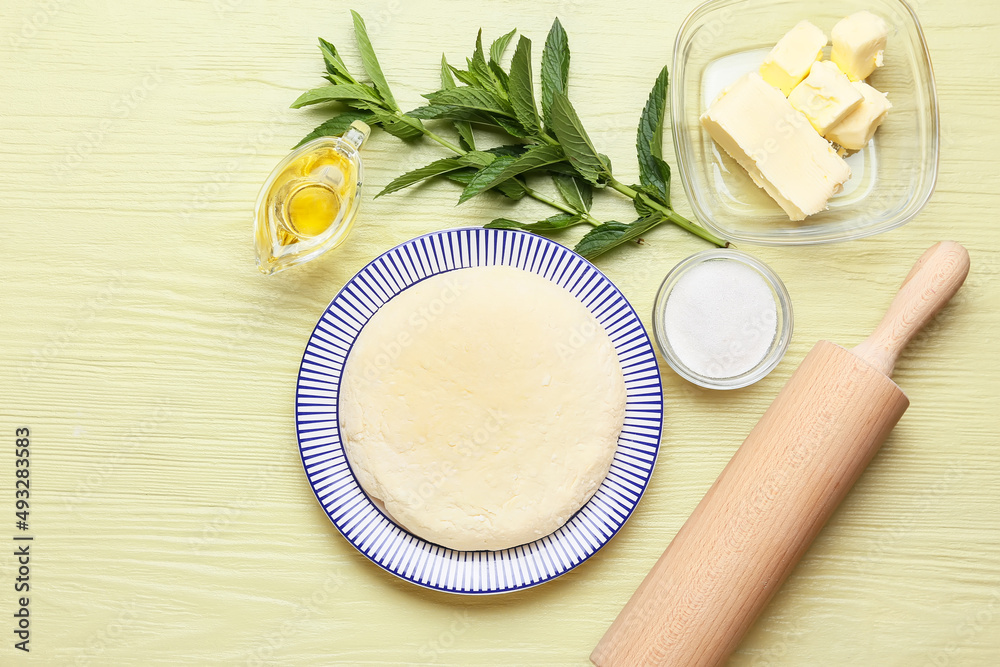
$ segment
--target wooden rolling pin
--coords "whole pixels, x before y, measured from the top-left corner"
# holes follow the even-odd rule
[[[868,339],[850,351],[821,340],[804,360],[633,595],[590,656],[598,667],[653,665],[684,667],[716,666],[724,663],[848,492],[908,406],[908,399],[889,376],[902,349],[959,289],[969,270],[968,252],[956,242],[940,242],[924,253],[904,282],[883,320]]]

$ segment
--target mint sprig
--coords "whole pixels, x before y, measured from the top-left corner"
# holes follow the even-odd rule
[[[338,135],[358,118],[404,140],[425,136],[456,154],[395,177],[377,196],[382,196],[434,178],[445,178],[463,186],[459,204],[491,190],[514,200],[526,196],[556,208],[558,213],[538,222],[526,223],[504,217],[491,221],[486,227],[521,229],[541,234],[558,233],[582,223],[593,227],[575,246],[575,250],[589,259],[637,239],[662,222],[670,222],[720,247],[728,243],[674,212],[670,205],[670,168],[661,155],[668,78],[667,68],[661,70],[639,119],[636,144],[640,184],[628,186],[615,179],[610,159],[596,148],[568,94],[570,55],[568,36],[557,18],[549,31],[542,54],[540,71],[541,105],[535,96],[530,38],[519,36],[508,70],[500,63],[517,33],[515,29],[493,40],[487,54],[480,29],[472,55],[461,70],[441,58],[441,89],[424,95],[428,104],[404,113],[395,101],[360,14],[351,11],[362,64],[370,84],[354,78],[333,43],[319,40],[329,84],[303,93],[292,106],[334,103],[342,110],[308,134],[301,144],[316,137]],[[616,192],[631,199],[639,217],[634,222],[600,221],[591,214],[594,187]],[[487,150],[477,150],[476,127],[508,135],[510,142]],[[457,145],[430,130],[423,121],[440,122],[457,134]],[[543,177],[556,191],[550,196],[528,185]]]

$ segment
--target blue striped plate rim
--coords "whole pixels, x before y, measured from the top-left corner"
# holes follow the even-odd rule
[[[487,594],[517,591],[547,582],[573,569],[593,555],[619,531],[635,509],[652,475],[662,431],[662,391],[658,367],[651,343],[633,308],[608,278],[581,256],[546,238],[515,230],[464,228],[431,233],[410,240],[378,256],[349,280],[329,304],[308,340],[299,369],[295,409],[297,437],[304,470],[314,494],[334,525],[349,543],[378,566],[407,581],[427,588],[461,594]],[[337,401],[341,375],[348,354],[363,326],[382,305],[406,288],[433,275],[464,268],[490,265],[512,266],[538,274],[566,289],[592,312],[610,336],[624,372],[627,396],[625,420],[609,474],[591,499],[557,531],[535,542],[500,551],[456,552],[416,537],[389,519],[362,490],[349,465],[340,440]]]

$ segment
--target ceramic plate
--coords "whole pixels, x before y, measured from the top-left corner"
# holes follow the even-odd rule
[[[376,564],[396,576],[423,587],[455,593],[478,594],[512,592],[540,584],[566,573],[590,557],[616,534],[634,510],[650,478],[658,452],[662,423],[662,395],[658,368],[650,341],[634,310],[612,282],[585,259],[553,241],[525,232],[476,228],[442,231],[413,239],[379,256],[352,278],[335,297],[318,322],[306,346],[298,376],[295,411],[298,442],[306,476],[320,504],[346,540]],[[346,458],[339,433],[338,396],[342,369],[356,337],[375,312],[397,294],[421,280],[443,272],[488,265],[507,265],[535,273],[561,286],[583,303],[606,329],[616,349],[624,374],[627,392],[626,416],[610,472],[593,497],[561,528],[538,541],[502,551],[463,552],[445,548],[416,537],[389,519],[361,489]]]

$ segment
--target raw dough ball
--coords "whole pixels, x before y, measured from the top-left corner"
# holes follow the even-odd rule
[[[411,286],[384,305],[363,328],[348,357],[341,385],[339,409],[343,443],[353,470],[366,493],[382,502],[388,514],[403,527],[428,541],[457,550],[500,550],[533,541],[558,529],[592,496],[608,472],[624,420],[626,393],[622,371],[610,338],[592,314],[571,294],[543,277],[511,267],[493,266],[457,270],[437,275]]]

